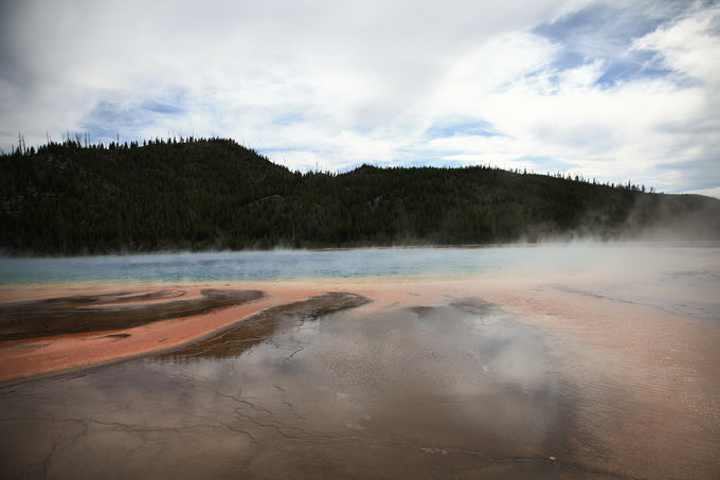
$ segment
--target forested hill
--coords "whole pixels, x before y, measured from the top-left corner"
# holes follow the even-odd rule
[[[672,234],[691,239],[720,239],[720,201],[702,196],[646,193],[636,185],[611,186],[544,175],[520,174],[482,166],[456,169],[422,168],[381,169],[367,165],[342,175],[292,172],[229,140],[219,139],[154,141],[142,146],[135,143],[86,146],[71,140],[0,156],[0,248],[7,254],[73,254],[175,250],[391,245],[476,244],[590,235],[608,239]]]

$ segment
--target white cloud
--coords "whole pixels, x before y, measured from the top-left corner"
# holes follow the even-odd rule
[[[448,80],[439,97],[437,112],[443,107],[487,120],[503,136],[490,138],[461,136],[432,141],[426,146],[438,152],[448,151],[447,158],[473,160],[506,167],[513,158],[531,156],[553,159],[552,165],[564,165],[570,172],[607,181],[641,181],[661,189],[670,189],[679,184],[691,184],[703,176],[705,182],[720,183],[718,170],[696,174],[688,164],[719,149],[717,144],[720,132],[716,125],[719,110],[709,105],[708,98],[718,92],[713,78],[720,69],[707,67],[692,59],[714,54],[720,43],[717,38],[707,34],[710,12],[700,12],[700,20],[691,16],[668,28],[657,29],[628,48],[651,48],[664,58],[676,74],[670,77],[644,77],[622,81],[609,89],[596,83],[607,67],[600,60],[565,70],[557,70],[553,62],[561,48],[545,39],[529,35],[508,37],[502,46],[488,43],[469,56],[456,75]],[[676,75],[702,79],[701,85],[677,85]],[[687,56],[677,52],[680,47],[692,50]],[[527,160],[512,164],[526,166]],[[672,60],[677,54],[683,61]],[[502,65],[512,59],[512,66]],[[509,73],[506,78],[496,72]]]
[[[44,142],[46,130],[55,140],[68,129],[131,139],[181,134],[226,136],[263,151],[292,168],[342,168],[364,162],[390,164],[479,162],[540,171],[560,169],[610,181],[632,180],[663,189],[702,188],[720,183],[719,175],[708,171],[720,154],[718,109],[720,44],[713,26],[718,20],[717,9],[697,4],[678,13],[677,2],[646,2],[634,7],[619,1],[506,0],[493,2],[381,0],[341,3],[329,0],[245,2],[107,1],[88,2],[27,0],[1,14],[0,83],[0,146],[6,150],[22,131],[28,144]],[[576,12],[602,7],[603,16],[592,25],[593,36],[572,35],[584,57],[569,66],[562,63],[570,38],[541,36],[532,32],[538,25],[565,21],[564,28],[573,33]],[[610,87],[597,80],[646,50],[651,53],[639,73],[619,75]],[[621,44],[614,34],[640,31],[633,24],[646,16],[659,26]],[[450,131],[453,124],[486,124],[484,132]],[[428,135],[446,124],[445,137]]]
[[[690,190],[682,192],[682,193],[703,195],[713,197],[720,199],[720,187],[714,187],[716,188],[702,189]]]
[[[706,10],[702,10],[667,26],[662,27],[634,42],[634,48],[658,51],[661,55],[661,61],[675,71],[680,72],[705,83],[717,85],[720,78],[720,45],[717,34],[713,35],[713,23],[719,21],[720,7]]]

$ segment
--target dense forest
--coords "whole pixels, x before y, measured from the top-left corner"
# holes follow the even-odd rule
[[[83,145],[79,138],[28,149],[22,145],[11,153],[0,156],[0,248],[6,254],[65,255],[172,250],[345,247],[379,245],[462,245],[593,236],[603,239],[626,239],[654,235],[698,239],[720,239],[720,200],[695,195],[669,195],[645,192],[645,188],[632,185],[603,185],[577,178],[510,172],[491,167],[443,168],[381,168],[365,165],[347,173],[293,172],[228,139],[171,139],[129,144]]]

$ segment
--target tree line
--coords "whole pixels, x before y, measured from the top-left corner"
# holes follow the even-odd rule
[[[366,164],[342,175],[323,172],[294,172],[227,138],[182,138],[90,145],[80,137],[28,149],[24,145],[0,157],[0,247],[8,254],[65,255],[212,249],[355,247],[381,245],[452,245],[479,244],[591,235],[604,239],[636,238],[648,232],[680,232],[688,238],[720,238],[720,201],[696,195],[667,195],[645,192],[643,185],[601,185],[579,178],[511,172],[487,166],[456,168],[415,167],[383,169]]]

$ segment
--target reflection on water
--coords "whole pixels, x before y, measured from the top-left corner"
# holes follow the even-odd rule
[[[79,478],[443,478],[606,478],[576,462],[573,451],[580,442],[588,446],[593,439],[579,438],[573,421],[578,397],[572,383],[556,373],[555,359],[547,353],[541,335],[493,305],[474,299],[411,307],[360,308],[331,314],[314,321],[302,316],[278,315],[276,328],[262,333],[253,346],[232,357],[225,348],[220,356],[165,356],[133,361],[50,380],[31,382],[5,390],[0,397],[2,417],[0,457],[8,476]]]
[[[356,294],[344,292],[334,292],[321,295],[304,300],[288,304],[275,306],[243,320],[229,328],[178,349],[160,355],[156,358],[184,359],[191,358],[209,358],[238,357],[246,350],[280,332],[282,326],[290,321],[301,321],[315,319],[327,314],[346,309],[357,307],[369,302],[367,298]]]
[[[720,341],[720,249],[716,246],[579,246],[457,250],[314,252],[258,252],[28,261],[36,272],[50,271],[43,281],[59,280],[52,272],[71,271],[90,282],[96,266],[100,279],[235,278],[323,277],[409,275],[428,271],[434,282],[380,283],[369,289],[362,281],[352,288],[376,301],[351,293],[334,293],[272,308],[184,349],[0,389],[0,478],[383,478],[718,478],[720,474],[720,357],[716,348]],[[0,283],[9,281],[26,263],[0,262]],[[438,274],[470,278],[456,283],[439,281]],[[477,295],[501,303],[501,307],[473,297]],[[118,309],[121,305],[102,304],[97,309]],[[330,291],[350,284],[338,282]]]

